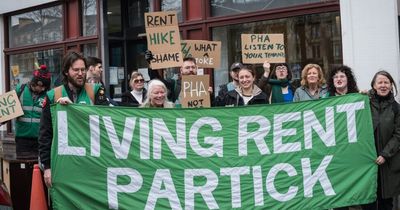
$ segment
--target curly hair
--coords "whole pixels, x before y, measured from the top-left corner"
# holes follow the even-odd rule
[[[356,79],[351,68],[345,65],[339,65],[341,66],[336,66],[329,72],[329,76],[327,81],[328,91],[330,96],[331,96],[335,95],[336,91],[336,89],[334,85],[334,76],[339,72],[341,72],[345,74],[347,78],[347,93],[355,93],[359,92],[359,90],[357,84]]]

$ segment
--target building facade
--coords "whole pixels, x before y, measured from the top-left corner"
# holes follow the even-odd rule
[[[211,82],[217,93],[219,85],[229,82],[228,67],[234,62],[241,62],[241,51],[240,34],[245,33],[283,33],[286,47],[286,60],[295,78],[299,78],[302,68],[308,63],[317,63],[327,72],[335,64],[345,64],[351,66],[355,71],[361,89],[368,89],[371,78],[378,69],[386,69],[399,81],[400,60],[399,55],[399,0],[388,0],[383,3],[378,0],[279,0],[204,0],[200,1],[188,0],[81,0],[55,1],[35,0],[37,1],[7,2],[8,6],[0,10],[0,46],[3,50],[0,63],[1,71],[0,78],[2,82],[0,88],[1,93],[15,88],[16,84],[28,82],[36,65],[45,63],[52,73],[53,82],[57,84],[60,80],[62,57],[69,50],[78,50],[86,56],[96,56],[102,58],[104,68],[103,79],[112,98],[117,98],[128,89],[129,76],[131,72],[148,68],[143,56],[147,47],[144,24],[144,12],[177,10],[182,39],[214,40],[222,42],[221,59],[221,67],[217,69],[205,69],[204,72],[211,75]],[[168,69],[163,72],[165,77],[176,77],[177,69]],[[261,64],[256,65],[258,75],[262,74]]]

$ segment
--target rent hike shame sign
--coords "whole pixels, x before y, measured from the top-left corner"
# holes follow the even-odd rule
[[[121,107],[107,107],[78,105],[52,106],[53,126],[55,135],[52,146],[52,164],[53,185],[51,192],[55,209],[247,209],[325,209],[371,202],[375,199],[377,172],[376,159],[368,97],[360,94],[354,94],[306,102],[248,107],[235,107],[192,109],[136,109]]]

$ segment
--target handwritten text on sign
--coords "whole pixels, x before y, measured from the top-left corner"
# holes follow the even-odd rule
[[[16,93],[14,89],[13,91],[8,92],[0,96],[0,122],[4,122],[9,120],[20,116],[24,114],[20,103]]]
[[[181,66],[182,62],[182,55],[180,47],[181,45],[180,41],[180,37],[176,12],[153,12],[151,13],[145,13],[145,23],[147,40],[148,48],[153,54],[154,58],[151,62],[151,68],[156,69]]]
[[[181,89],[181,93],[182,99],[181,101],[182,107],[188,108],[186,107],[210,107],[210,96],[208,92],[209,82],[209,75],[188,75],[182,77]]]
[[[193,40],[182,40],[181,42],[182,48],[182,52],[185,57],[194,57],[196,60],[197,65],[202,68],[219,68],[220,66],[221,54],[221,42],[219,41],[215,41]]]
[[[242,57],[243,63],[262,63],[267,60],[271,63],[285,63],[285,50],[284,39],[283,34],[241,34],[242,48]]]

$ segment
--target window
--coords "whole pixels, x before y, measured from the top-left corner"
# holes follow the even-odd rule
[[[223,47],[221,53],[221,69],[214,70],[214,81],[215,87],[228,82],[229,75],[228,70],[229,66],[234,62],[241,62],[241,33],[283,33],[284,37],[286,54],[286,60],[292,72],[294,79],[299,79],[303,67],[309,63],[315,63],[320,65],[326,73],[332,65],[342,63],[340,24],[338,11],[331,13],[315,14],[279,19],[255,22],[217,27],[212,29],[213,40],[221,41]],[[261,64],[256,65],[258,79],[263,72]],[[338,33],[331,33],[332,28],[340,32]]]
[[[122,35],[122,25],[121,6],[121,1],[119,0],[111,0],[107,1],[108,6],[107,11],[108,28],[108,32],[109,36],[114,36],[121,37]]]
[[[58,41],[63,39],[62,16],[62,6],[55,6],[44,9],[34,11],[12,16],[9,19],[9,38],[10,47],[19,47],[29,45],[44,43],[54,41]]]
[[[91,43],[89,44],[85,44],[82,46],[83,52],[83,54],[85,57],[90,56],[94,57],[98,57],[98,48],[96,43]]]
[[[182,12],[182,0],[162,0],[161,9],[163,11],[176,11],[177,13],[178,22],[182,22],[183,21]]]
[[[33,71],[44,63],[51,74],[52,84],[60,84],[61,80],[61,74],[63,53],[63,49],[49,49],[51,50],[46,50],[27,53],[20,54],[10,55],[10,67],[11,71],[10,78],[11,89],[15,89],[16,85],[30,82],[32,78]]]
[[[222,16],[231,15],[255,11],[272,9],[293,6],[318,2],[324,2],[327,0],[211,0],[211,16]]]
[[[82,30],[83,36],[87,36],[96,35],[97,33],[97,23],[96,19],[97,13],[97,5],[96,0],[82,0],[81,4],[82,6]]]

